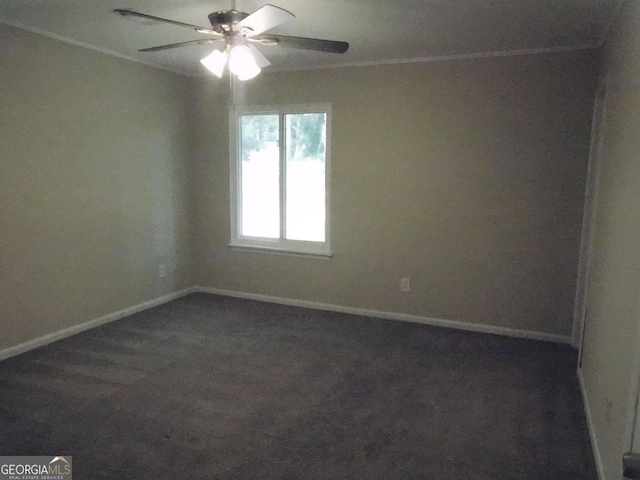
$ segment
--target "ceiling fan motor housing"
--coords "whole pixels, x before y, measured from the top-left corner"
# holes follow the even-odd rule
[[[208,17],[214,31],[223,34],[232,31],[234,26],[235,25],[244,19],[249,16],[249,14],[233,10],[227,11],[212,12]]]

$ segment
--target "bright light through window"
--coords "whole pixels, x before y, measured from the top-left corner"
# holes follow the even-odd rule
[[[322,113],[311,113],[309,114],[290,114],[285,116],[286,142],[286,239],[323,242],[325,238],[325,138],[326,115]]]
[[[266,111],[238,111],[233,117],[238,131],[231,136],[236,138],[237,151],[232,157],[232,172],[237,176],[232,184],[236,187],[232,199],[237,221],[232,241],[234,245],[263,247],[305,253],[328,254],[327,184],[328,162],[328,131],[330,110],[328,106],[273,109]]]
[[[279,164],[280,160],[278,136],[279,137],[278,115],[246,115],[241,117],[241,178],[242,182],[241,193],[241,235],[271,238],[278,238],[280,234],[280,181]]]

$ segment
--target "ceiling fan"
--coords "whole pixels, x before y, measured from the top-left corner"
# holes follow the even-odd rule
[[[186,46],[212,43],[224,40],[224,50],[216,50],[201,60],[202,64],[218,77],[222,77],[226,65],[240,80],[247,80],[254,77],[261,71],[261,67],[269,66],[270,62],[255,45],[280,46],[298,49],[341,54],[347,51],[350,46],[347,42],[264,33],[287,21],[294,19],[295,15],[281,8],[268,4],[249,14],[235,10],[235,1],[231,10],[213,12],[208,17],[212,27],[208,28],[163,18],[126,9],[116,9],[115,12],[123,16],[132,16],[192,29],[201,34],[206,34],[207,38],[140,49],[141,52],[154,52]]]

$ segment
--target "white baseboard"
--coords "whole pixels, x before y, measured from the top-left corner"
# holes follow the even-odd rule
[[[162,304],[197,291],[194,287],[186,289],[163,296],[119,311],[76,325],[39,337],[17,345],[0,350],[0,361],[48,344],[76,334],[125,317]]]
[[[581,369],[578,367],[577,374],[579,381],[587,423],[596,468],[599,480],[605,480],[603,465],[594,425],[586,389]]]
[[[427,317],[416,315],[382,311],[335,305],[317,302],[250,293],[206,287],[195,287],[195,291],[220,295],[307,308],[330,311],[386,319],[402,321],[456,329],[486,333],[512,337],[566,344],[571,344],[571,337],[547,333],[503,327]]]
[[[521,338],[567,344],[571,344],[571,337],[541,332],[528,331],[482,324],[478,324],[399,313],[335,305],[331,304],[235,291],[205,287],[191,287],[110,314],[39,337],[17,345],[0,350],[0,361],[96,327],[168,302],[194,292],[200,292],[300,307],[394,320],[479,332]]]

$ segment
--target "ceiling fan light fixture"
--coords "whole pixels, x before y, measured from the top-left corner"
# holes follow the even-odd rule
[[[227,60],[228,55],[226,51],[224,52],[218,50],[214,50],[211,54],[204,58],[199,61],[210,71],[215,75],[220,78],[222,78],[223,73]]]
[[[248,80],[253,78],[257,76],[261,71],[261,68],[256,65],[254,65],[254,66],[248,69],[241,73],[237,73],[237,78],[242,81]]]
[[[124,16],[130,16],[155,22],[159,22],[191,29],[210,36],[205,38],[140,49],[139,52],[155,52],[193,45],[199,45],[222,41],[226,44],[224,50],[216,50],[199,61],[216,76],[222,78],[227,62],[230,72],[240,80],[247,80],[253,78],[261,72],[261,68],[270,65],[269,59],[252,43],[258,43],[265,46],[282,46],[304,50],[333,53],[345,53],[350,46],[347,42],[301,37],[262,34],[295,17],[292,13],[279,7],[267,4],[250,14],[236,11],[234,0],[232,10],[212,12],[208,17],[212,27],[211,29],[192,24],[147,14],[128,9],[115,9],[114,12]]]
[[[261,70],[257,65],[254,57],[249,49],[246,45],[240,44],[232,47],[228,56],[229,70],[237,76],[239,80],[247,80],[253,78],[259,74]]]

